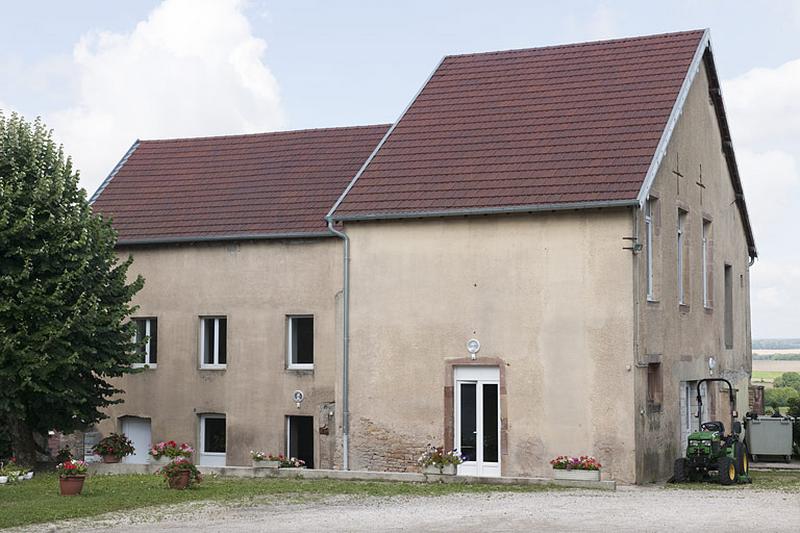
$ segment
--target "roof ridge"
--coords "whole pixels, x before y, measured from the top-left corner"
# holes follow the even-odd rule
[[[628,42],[643,41],[659,38],[687,35],[695,33],[702,35],[708,28],[700,29],[687,30],[676,32],[669,32],[640,36],[632,36],[609,39],[603,39],[574,43],[549,45],[534,47],[515,48],[502,50],[483,52],[472,52],[460,54],[450,54],[445,56],[445,58],[459,58],[479,56],[484,56],[528,52],[536,50],[552,50],[576,48],[586,46]]]
[[[210,135],[205,136],[189,137],[160,138],[152,139],[140,139],[138,143],[159,143],[164,142],[187,141],[210,140],[217,139],[221,140],[228,139],[249,137],[268,136],[282,134],[321,132],[340,130],[353,130],[384,127],[389,128],[391,124],[388,123],[384,124],[374,124],[326,127],[297,129],[279,130],[274,131],[234,134]]]

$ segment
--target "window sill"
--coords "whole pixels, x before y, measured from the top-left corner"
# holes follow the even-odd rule
[[[660,301],[656,299],[652,299],[648,297],[645,302],[649,305],[657,305],[661,302]]]
[[[713,312],[713,307],[705,306],[704,307],[704,312],[707,314],[712,314]]]
[[[198,368],[201,370],[226,370],[226,365],[202,365]]]
[[[688,313],[690,310],[690,306],[689,304],[681,303],[678,306],[680,312],[684,313]]]
[[[158,364],[154,363],[152,364],[148,363],[135,363],[131,365],[131,367],[137,369],[156,369]]]
[[[313,371],[314,369],[314,365],[312,364],[289,364],[286,369],[290,371]]]

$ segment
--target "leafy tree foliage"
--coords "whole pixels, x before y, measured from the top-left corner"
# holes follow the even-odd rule
[[[35,433],[43,434],[52,429],[68,432],[87,427],[104,417],[101,409],[119,401],[118,390],[107,380],[130,372],[136,349],[132,340],[133,325],[125,321],[133,310],[129,301],[144,283],[140,277],[128,284],[126,273],[132,258],[120,262],[115,252],[116,234],[108,221],[92,213],[84,190],[78,188],[78,174],[41,120],[30,123],[15,114],[7,118],[0,112],[0,424],[9,428],[15,453],[22,462],[35,462]]]
[[[800,393],[800,373],[796,372],[784,372],[781,376],[777,377],[774,381],[774,387],[788,387],[792,388],[796,390]]]
[[[765,390],[765,405],[783,407],[788,406],[790,401],[799,397],[800,393],[793,388],[789,387],[776,387]]]

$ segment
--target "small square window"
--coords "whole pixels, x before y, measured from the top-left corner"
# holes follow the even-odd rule
[[[314,321],[313,316],[289,316],[287,322],[287,336],[288,340],[287,345],[288,351],[287,356],[289,369],[313,369],[314,359]]]
[[[200,320],[200,353],[201,368],[205,368],[218,369],[225,368],[227,361],[227,321],[226,317],[202,317]]]
[[[137,346],[139,356],[133,367],[142,367],[146,365],[152,368],[156,366],[157,362],[157,318],[135,318],[133,321],[136,327],[136,332],[134,335],[133,341]]]

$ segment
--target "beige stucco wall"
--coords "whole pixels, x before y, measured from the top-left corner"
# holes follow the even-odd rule
[[[747,410],[747,393],[751,364],[748,255],[744,231],[721,146],[721,138],[714,109],[708,95],[708,79],[704,66],[696,77],[651,191],[659,205],[655,211],[654,274],[656,302],[646,302],[645,250],[638,256],[640,325],[640,361],[660,361],[662,366],[663,400],[661,412],[649,410],[647,404],[647,368],[637,370],[637,410],[644,414],[637,416],[638,456],[637,478],[643,482],[671,476],[673,460],[681,454],[679,382],[712,377],[727,377],[738,390],[738,405],[741,413]],[[711,221],[712,257],[712,307],[704,308],[702,282],[702,226],[704,218]],[[685,256],[686,306],[678,305],[677,256],[677,220],[679,207],[687,212]],[[725,349],[724,337],[724,267],[726,263],[733,266],[733,296],[734,338],[733,349]],[[728,403],[718,392],[714,393],[712,415],[729,425]],[[708,359],[712,355],[718,362],[713,376],[709,376]],[[640,218],[641,238],[644,243],[644,220]],[[703,189],[699,186],[702,171]]]
[[[158,368],[119,379],[125,402],[110,409],[111,418],[99,424],[103,434],[119,428],[118,418],[126,415],[151,418],[153,440],[173,439],[198,444],[198,413],[225,413],[227,421],[227,465],[250,464],[249,450],[258,449],[275,453],[285,452],[285,415],[315,416],[315,428],[329,424],[329,436],[316,434],[315,461],[318,466],[332,467],[337,422],[321,414],[324,403],[334,402],[338,341],[337,295],[341,286],[341,240],[331,239],[203,244],[122,249],[122,257],[130,253],[135,257],[129,275],[142,274],[147,282],[134,301],[140,306],[135,316],[158,317]],[[315,358],[314,371],[286,370],[286,314],[314,314]],[[226,315],[228,320],[228,361],[226,370],[200,370],[198,353],[199,319],[200,315]],[[299,410],[290,398],[294,389],[304,390],[305,400]]]
[[[478,362],[500,360],[504,363],[505,390],[501,390],[501,403],[507,425],[503,475],[550,475],[549,459],[560,454],[594,454],[604,463],[606,476],[629,481],[634,479],[634,437],[632,351],[632,299],[631,252],[623,250],[632,222],[629,210],[586,211],[526,215],[348,224],[352,244],[351,347],[351,459],[353,469],[413,469],[417,453],[428,443],[453,447],[444,441],[448,361],[467,356],[465,342],[473,336],[482,342]]]

